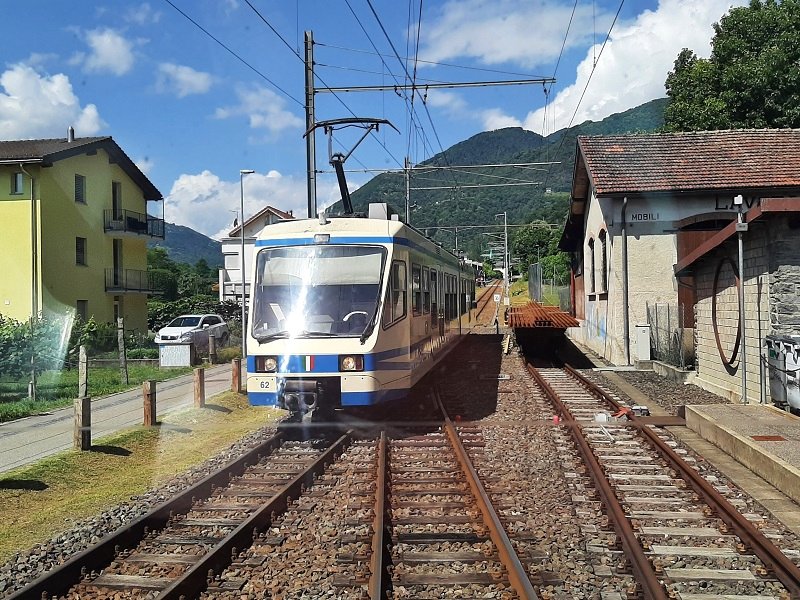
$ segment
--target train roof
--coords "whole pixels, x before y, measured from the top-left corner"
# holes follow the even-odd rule
[[[436,254],[446,255],[455,260],[460,260],[454,254],[428,238],[420,231],[398,220],[383,218],[348,216],[344,217],[325,217],[324,221],[318,218],[283,221],[266,226],[258,236],[258,240],[305,237],[327,233],[337,237],[356,235],[386,236],[392,238],[406,238],[423,245],[430,245],[431,251],[435,248]]]

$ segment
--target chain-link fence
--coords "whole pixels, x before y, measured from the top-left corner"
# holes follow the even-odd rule
[[[694,324],[688,307],[675,303],[648,303],[646,304],[648,323],[650,327],[650,340],[653,359],[661,361],[684,369],[693,367],[695,361],[694,346]]]

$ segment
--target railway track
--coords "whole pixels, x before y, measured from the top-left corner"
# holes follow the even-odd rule
[[[528,369],[553,403],[587,468],[591,482],[587,500],[601,502],[615,534],[612,545],[618,556],[617,570],[631,572],[634,583],[627,591],[648,598],[679,598],[683,600],[706,600],[713,598],[787,599],[800,597],[800,569],[758,529],[758,516],[741,514],[733,503],[699,474],[693,460],[676,450],[677,445],[596,386],[572,369],[536,369],[528,364]]]
[[[391,541],[391,551],[381,557],[390,561],[392,598],[440,598],[445,597],[536,598],[533,586],[467,453],[467,448],[477,449],[483,445],[481,431],[476,428],[457,428],[447,419],[440,430],[387,441],[386,496],[376,498],[376,515],[380,506],[388,507],[383,525],[374,529],[379,533],[386,531]],[[373,599],[382,598],[376,584]],[[385,566],[377,571],[386,572]]]
[[[492,307],[494,294],[499,292],[502,288],[502,282],[496,281],[484,289],[482,293],[477,299],[477,309],[475,315],[475,319],[479,322],[486,324],[492,324],[497,316],[499,307]],[[490,313],[494,308],[494,313],[490,315]]]
[[[319,440],[303,443],[286,441],[280,432],[238,459],[224,466],[184,492],[162,504],[140,519],[118,530],[111,536],[10,596],[10,600],[53,598],[144,598],[174,599],[196,597],[207,586],[209,579],[227,567],[238,550],[248,546],[257,532],[266,528],[301,492],[350,441],[350,434],[345,434],[332,443]]]

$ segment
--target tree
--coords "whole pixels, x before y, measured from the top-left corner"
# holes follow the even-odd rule
[[[735,128],[800,128],[800,13],[800,0],[751,0],[750,6],[734,8],[715,25],[710,59],[699,59],[690,49],[683,49],[674,63],[674,70],[668,74],[665,85],[670,102],[665,111],[665,131],[709,130]]]

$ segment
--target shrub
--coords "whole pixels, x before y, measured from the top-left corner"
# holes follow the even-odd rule
[[[237,346],[233,346],[219,349],[217,355],[219,363],[229,362],[235,358],[241,358],[241,348]]]
[[[132,359],[159,359],[159,352],[157,348],[133,348],[126,351],[127,358]]]

